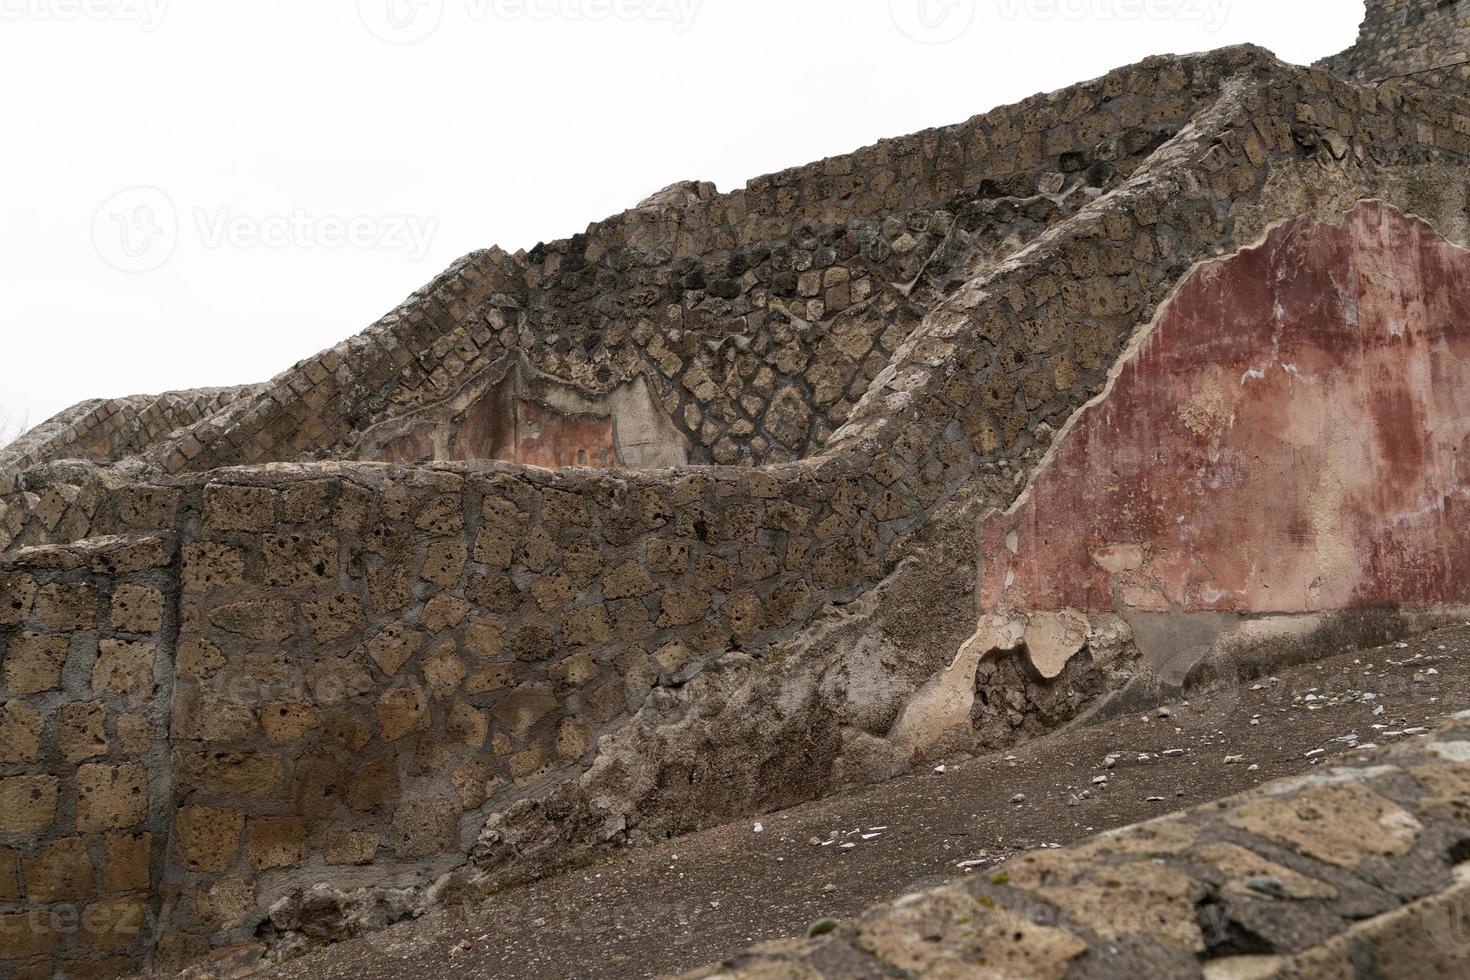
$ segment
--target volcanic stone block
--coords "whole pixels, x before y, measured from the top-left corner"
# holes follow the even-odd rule
[[[114,591],[111,607],[112,628],[117,631],[140,634],[154,633],[162,629],[163,619],[164,596],[154,588],[134,584],[121,584]]]
[[[399,808],[395,816],[393,830],[393,843],[396,859],[401,860],[428,857],[458,849],[460,804],[453,800],[430,800],[407,804]]]
[[[60,782],[56,777],[43,775],[0,778],[0,834],[34,835],[48,828],[55,821]]]
[[[40,712],[20,701],[11,701],[0,707],[0,764],[22,765],[35,763],[40,757],[42,732],[44,725],[44,719]]]
[[[84,839],[80,838],[68,838],[52,842],[42,847],[37,856],[24,861],[22,871],[27,901],[47,903],[85,900],[94,897],[93,864]]]
[[[300,819],[280,817],[261,817],[250,820],[246,851],[251,867],[258,871],[295,867],[304,862],[307,852],[307,832]]]
[[[149,799],[147,769],[140,763],[107,764],[94,763],[81,766],[76,775],[77,797],[77,829],[86,832],[131,828],[147,818]]]
[[[152,835],[148,833],[112,833],[107,836],[105,846],[106,855],[102,880],[103,888],[110,893],[145,891],[149,889],[151,880]]]
[[[380,697],[377,704],[377,712],[380,728],[380,737],[386,742],[396,741],[426,725],[429,719],[428,703],[423,691],[414,688],[389,691]]]
[[[64,923],[61,916],[44,912],[31,911],[0,915],[0,960],[15,960],[52,953],[58,946]]]
[[[0,573],[0,626],[15,626],[25,621],[29,614],[37,591],[35,579],[28,574],[18,573]]]
[[[58,631],[94,629],[97,625],[101,603],[101,598],[96,589],[85,583],[53,583],[40,589],[35,598],[33,616],[46,629]]]
[[[522,685],[495,705],[491,710],[492,716],[498,724],[513,734],[521,734],[528,731],[558,707],[557,699],[549,688],[542,684],[528,683]]]
[[[193,871],[223,871],[233,865],[240,846],[240,840],[245,824],[245,816],[238,811],[206,806],[186,806],[179,810],[175,820],[175,847],[177,859]]]
[[[268,532],[276,525],[275,507],[278,494],[269,488],[233,486],[212,484],[205,488],[204,503],[204,525],[212,531]]]
[[[105,730],[107,715],[106,705],[100,701],[88,702],[75,702],[64,706],[58,714],[56,725],[56,745],[62,756],[67,762],[75,764],[108,753],[108,743]]]
[[[68,654],[69,638],[63,635],[42,635],[26,633],[11,639],[5,655],[3,667],[4,690],[11,695],[27,695],[53,690],[60,686],[61,672]]]
[[[104,639],[99,642],[99,655],[90,677],[94,692],[127,695],[137,701],[150,697],[154,689],[154,664],[156,644]]]
[[[143,897],[126,897],[91,903],[84,908],[80,920],[81,926],[80,937],[82,945],[91,948],[130,948],[146,924],[147,902]]]

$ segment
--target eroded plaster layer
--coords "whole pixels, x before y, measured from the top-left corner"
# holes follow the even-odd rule
[[[1429,607],[1470,601],[1470,497],[1470,438],[1470,254],[1445,241],[1432,227],[1381,202],[1364,202],[1338,226],[1303,218],[1280,225],[1259,245],[1195,271],[1121,366],[1107,391],[1074,418],[1016,507],[988,518],[982,528],[984,609],[1003,612],[1303,614],[1389,604]]]
[[[521,359],[506,360],[472,380],[451,397],[412,414],[368,429],[357,446],[360,459],[394,463],[499,460],[544,468],[645,469],[680,466],[688,462],[688,445],[657,401],[646,379],[639,377],[604,394],[596,394],[529,368]]]

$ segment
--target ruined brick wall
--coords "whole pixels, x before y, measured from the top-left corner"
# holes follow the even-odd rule
[[[49,977],[57,965],[68,975],[115,976],[140,970],[151,954],[165,900],[161,874],[172,820],[168,705],[172,673],[172,549],[166,538],[130,538],[35,550],[0,562],[0,845],[0,973],[14,977]]]
[[[1366,17],[1355,47],[1318,63],[1337,73],[1365,82],[1376,82],[1391,76],[1432,69],[1470,59],[1470,3],[1465,0],[1368,0]]]
[[[668,195],[591,227],[585,234],[514,256],[495,250],[468,256],[368,331],[303,363],[175,437],[149,446],[145,459],[167,472],[310,458],[357,457],[363,432],[389,419],[446,403],[468,381],[513,356],[524,356],[535,369],[597,394],[644,374],[653,381],[664,410],[689,443],[691,461],[751,465],[799,458],[820,448],[924,314],[982,266],[1008,255],[1117,184],[1214,97],[1222,65],[1209,59],[1183,64],[1159,61],[988,113],[960,125],[886,141],[842,157],[754,180],[744,189],[716,196],[707,187]]]
[[[79,404],[32,429],[21,438],[0,449],[0,488],[20,470],[51,460],[77,458],[110,463],[136,453],[256,392],[258,385],[90,401]]]
[[[43,467],[21,474],[2,504],[7,547],[110,533],[168,530],[180,541],[169,733],[179,753],[172,772],[165,953],[178,962],[250,938],[273,903],[321,881],[365,890],[379,903],[464,859],[485,820],[560,792],[558,812],[637,814],[645,837],[759,808],[779,789],[760,777],[781,747],[722,728],[689,728],[703,760],[733,790],[708,809],[671,814],[627,793],[673,792],[656,756],[643,758],[652,791],[600,783],[597,763],[658,722],[634,713],[643,697],[678,709],[683,682],[718,674],[746,695],[787,657],[823,678],[905,664],[883,705],[827,703],[787,696],[736,699],[747,719],[780,713],[799,727],[831,731],[839,715],[869,747],[905,734],[893,716],[926,678],[945,671],[955,649],[876,633],[834,662],[803,654],[804,625],[886,579],[917,533],[960,518],[944,508],[962,491],[1018,490],[1057,430],[1102,387],[1120,352],[1196,262],[1253,240],[1270,181],[1341,180],[1353,200],[1381,186],[1393,169],[1470,156],[1470,140],[1432,93],[1376,92],[1278,63],[1253,48],[1210,55],[1135,66],[1016,117],[1044,147],[1045,105],[1086,118],[1097,100],[1136,92],[1138,113],[1207,88],[1217,94],[1180,134],[1114,188],[1001,259],[982,262],[905,336],[841,426],[815,456],[783,465],[702,467],[675,472],[549,471],[494,465],[395,466],[325,462],[189,474],[129,484],[104,467]],[[452,341],[474,308],[511,309],[519,259],[488,252],[468,260],[384,324],[213,417],[168,449],[171,470],[208,469],[224,450],[269,459],[314,418],[313,446],[331,446],[406,390],[453,392],[481,355]],[[571,860],[595,844],[628,842],[627,823],[556,821],[537,811],[554,861]],[[847,742],[834,736],[798,761],[822,785]],[[298,930],[287,911],[275,928]],[[935,615],[918,601],[910,615]]]

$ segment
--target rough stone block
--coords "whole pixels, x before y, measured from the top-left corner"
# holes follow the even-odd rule
[[[150,888],[151,876],[152,835],[147,833],[112,833],[107,836],[105,847],[106,857],[103,869],[102,885],[105,891],[111,893],[146,891]]]
[[[45,845],[36,856],[23,861],[22,873],[27,901],[43,903],[78,901],[93,898],[96,892],[93,876],[93,864],[85,841],[81,838],[68,838]]]
[[[463,663],[455,653],[455,646],[447,641],[430,657],[423,663],[423,675],[429,687],[431,698],[437,701],[446,700],[454,695],[466,676],[466,669]]]
[[[468,558],[468,549],[464,543],[456,539],[434,540],[428,547],[426,557],[419,576],[424,580],[448,588],[458,585],[465,564]]]
[[[245,816],[237,811],[205,806],[188,806],[180,809],[176,815],[174,843],[177,859],[187,868],[198,871],[225,871],[234,864],[245,823]]]
[[[307,833],[304,825],[299,819],[279,817],[261,817],[250,820],[246,851],[251,866],[257,871],[295,867],[304,862],[307,852]]]
[[[459,828],[460,804],[454,800],[429,800],[403,805],[395,814],[393,830],[393,845],[396,858],[402,860],[428,857],[459,849]]]
[[[245,577],[245,554],[240,548],[220,542],[196,542],[184,546],[182,582],[185,590],[192,594],[202,594],[213,588],[241,584]]]
[[[353,865],[364,865],[372,863],[380,846],[380,839],[377,834],[361,832],[335,832],[329,835],[326,856],[327,863],[334,866]]]
[[[50,827],[55,820],[59,791],[59,780],[49,774],[11,777],[0,779],[0,834],[17,835],[34,835]]]
[[[336,580],[338,575],[338,545],[335,537],[327,534],[267,535],[261,540],[265,563],[265,584],[274,587],[308,587],[322,585]]]
[[[0,707],[0,764],[17,765],[32,764],[39,760],[44,719],[40,712],[20,701],[10,701]]]
[[[56,746],[64,760],[73,764],[107,754],[108,742],[105,730],[107,715],[106,705],[100,701],[87,702],[75,702],[64,706],[58,714],[56,725]]]
[[[14,695],[37,694],[60,687],[61,673],[69,650],[69,638],[64,635],[46,635],[26,633],[11,638],[3,664],[3,682],[6,693]]]
[[[433,596],[426,604],[420,618],[420,626],[431,634],[436,634],[461,623],[471,610],[470,604],[454,596],[447,594]]]
[[[0,848],[0,903],[8,904],[18,902],[20,897],[19,879],[18,874],[19,870],[17,858],[15,852],[8,849]]]
[[[359,767],[354,773],[348,790],[347,801],[353,809],[365,812],[381,810],[393,802],[398,795],[400,783],[396,758],[390,757],[371,762]]]
[[[262,706],[259,713],[259,719],[268,739],[272,742],[291,742],[302,738],[319,727],[320,720],[316,710],[309,704],[297,702],[284,702]]]
[[[230,633],[261,641],[282,641],[294,635],[297,629],[297,607],[292,603],[283,599],[253,600],[219,607],[209,612],[209,620],[215,626]]]
[[[281,758],[275,754],[252,752],[227,753],[223,752],[192,753],[177,751],[173,754],[176,789],[183,794],[198,792],[244,797],[275,797],[283,790],[285,767]]]
[[[542,684],[528,683],[522,685],[491,708],[492,715],[497,723],[512,734],[520,734],[530,730],[537,722],[558,708],[557,698],[548,687]]]
[[[0,573],[0,626],[14,626],[23,623],[29,615],[37,590],[37,584],[33,577],[24,573]]]
[[[386,742],[396,741],[427,724],[429,720],[428,703],[423,691],[415,688],[390,691],[380,697],[377,704],[377,712],[380,728],[380,737]]]
[[[613,571],[603,581],[603,597],[608,600],[645,597],[657,591],[657,586],[650,577],[647,570],[640,565],[633,563],[626,563]]]
[[[211,484],[204,489],[204,524],[210,531],[265,532],[272,530],[276,523],[276,508],[277,492],[268,488]]]
[[[199,915],[217,929],[223,931],[230,930],[246,924],[246,918],[254,909],[256,902],[255,886],[248,880],[230,879],[216,882],[206,888],[201,887],[196,893],[195,904]]]
[[[317,643],[326,644],[362,633],[365,623],[361,599],[349,593],[340,593],[324,601],[305,604],[303,608],[303,616]]]
[[[76,811],[77,829],[84,832],[126,829],[141,823],[148,816],[149,788],[147,771],[141,763],[106,764],[94,763],[81,766],[76,775],[77,798]]]
[[[368,644],[368,654],[386,676],[395,676],[404,665],[423,648],[427,640],[425,633],[400,623],[392,623],[377,634]]]
[[[114,591],[111,607],[111,621],[113,629],[122,632],[141,634],[155,633],[161,630],[163,622],[164,598],[160,592],[150,587],[133,584],[121,584]]]
[[[98,625],[102,599],[96,589],[85,583],[53,583],[40,589],[34,601],[33,616],[45,629],[60,631],[95,629]]]
[[[91,675],[92,688],[95,692],[129,696],[136,701],[152,696],[155,685],[154,674],[155,644],[149,643],[104,639],[99,642],[99,654]]]
[[[43,910],[0,915],[0,960],[15,960],[53,953],[58,946],[64,924],[60,915]]]

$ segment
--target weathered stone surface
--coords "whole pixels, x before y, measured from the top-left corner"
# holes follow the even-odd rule
[[[147,771],[141,763],[126,763],[118,764],[92,763],[79,767],[76,776],[77,808],[76,814],[77,828],[85,832],[132,828],[147,818],[149,799],[149,783]]]
[[[258,871],[295,867],[305,860],[307,853],[307,834],[304,824],[297,818],[258,817],[250,820],[245,852],[252,868]]]
[[[792,802],[849,782],[888,777],[936,747],[900,738],[938,718],[946,752],[1007,743],[1065,723],[1143,669],[1117,606],[1173,590],[1214,612],[1256,612],[1280,581],[1314,601],[1442,601],[1454,558],[1422,575],[1379,553],[1370,578],[1404,587],[1376,595],[1341,576],[1306,579],[1309,564],[1337,571],[1347,530],[1331,506],[1285,524],[1282,548],[1257,548],[1233,511],[1215,522],[1221,541],[1180,539],[1211,559],[1208,575],[1163,552],[1179,510],[1228,506],[1247,460],[1293,458],[1262,525],[1274,535],[1304,482],[1371,523],[1390,512],[1454,545],[1457,495],[1445,465],[1459,447],[1454,371],[1461,255],[1391,221],[1322,232],[1303,218],[1269,280],[1208,269],[1224,310],[1188,306],[1187,284],[1162,316],[1188,314],[1206,352],[1160,382],[1154,412],[1207,364],[1286,405],[1329,391],[1393,494],[1430,490],[1423,511],[1364,493],[1292,426],[1335,415],[1283,409],[1276,441],[1232,443],[1210,398],[1181,405],[1185,450],[1218,436],[1224,457],[1157,460],[1125,441],[1089,485],[1098,513],[1069,499],[1073,523],[1106,517],[1120,478],[1141,470],[1178,490],[1179,460],[1216,466],[1217,483],[1120,507],[1157,535],[1047,538],[1104,583],[1099,606],[1015,603],[1007,659],[957,651],[972,630],[976,513],[1016,494],[1056,440],[1059,459],[1121,352],[1200,259],[1233,253],[1282,217],[1335,214],[1365,195],[1428,211],[1449,235],[1464,235],[1455,192],[1470,145],[1446,75],[1368,90],[1237,50],[1150,63],[963,123],[752,183],[728,196],[691,183],[561,243],[470,256],[369,331],[250,390],[100,401],[0,460],[0,697],[43,711],[39,746],[33,717],[0,703],[0,732],[24,773],[61,764],[55,786],[17,783],[0,794],[41,793],[43,846],[103,819],[99,805],[72,800],[73,768],[144,766],[157,802],[159,882],[140,844],[127,849],[126,896],[148,892],[160,931],[128,948],[73,930],[64,940],[92,958],[68,971],[177,965],[255,936],[287,949],[408,914],[424,893],[372,888],[450,865],[483,819],[491,821],[473,861],[488,882]],[[1190,962],[1209,935],[1191,915],[1241,892],[1222,869],[1203,899],[1166,852],[1036,885],[1093,932],[1031,930],[967,892],[964,928],[864,933],[887,962],[936,973],[1026,962],[1064,971],[1099,933],[1139,942],[1120,904],[1153,921],[1146,942]],[[1310,876],[1219,850],[1189,866],[1258,868],[1305,902],[1334,902]],[[1326,311],[1405,327],[1356,346],[1316,322],[1304,347],[1286,329]],[[1229,544],[1275,560],[1241,603],[1204,596],[1245,567]],[[1459,788],[1426,784],[1427,802],[1383,796],[1422,824],[1463,807]],[[978,549],[1000,582],[1033,543],[1016,531]],[[104,869],[102,847],[145,832],[142,820],[86,845]],[[1344,366],[1374,385],[1308,383]],[[279,902],[311,875],[334,887]],[[168,534],[142,540],[105,537],[138,527]],[[1346,873],[1404,856],[1371,852]],[[61,645],[59,657],[28,647],[28,636]],[[1164,343],[1127,356],[1168,359]],[[1393,457],[1390,440],[1424,458]]]
[[[49,827],[55,819],[59,788],[57,777],[42,775],[0,778],[0,834],[24,835],[37,833]]]
[[[79,837],[54,841],[40,849],[36,857],[25,860],[22,865],[25,893],[27,900],[35,902],[64,902],[85,900],[93,897],[96,890],[93,878],[93,865],[85,841]]]
[[[69,642],[65,635],[41,635],[25,633],[11,638],[3,663],[4,690],[10,694],[18,695],[35,694],[55,689],[60,685],[61,670],[67,659]]]
[[[151,883],[152,834],[148,833],[113,833],[107,835],[105,845],[105,863],[102,869],[102,888],[111,893],[148,891]]]
[[[268,532],[275,527],[277,492],[268,488],[211,484],[204,489],[204,519],[206,526],[215,531]]]
[[[149,697],[155,688],[154,662],[157,648],[153,643],[104,639],[99,642],[99,654],[92,671],[91,686],[95,692],[123,695],[139,700]]]
[[[178,811],[175,821],[174,846],[177,858],[185,867],[203,871],[225,871],[233,864],[239,849],[241,836],[245,825],[245,816],[237,811],[205,806],[185,806]]]
[[[57,747],[63,759],[70,763],[76,763],[107,754],[109,747],[105,728],[107,717],[106,704],[100,702],[74,702],[63,707],[57,717],[55,737]]]
[[[150,587],[123,583],[114,592],[111,604],[111,621],[113,629],[123,632],[145,634],[155,633],[162,628],[163,620],[164,597],[159,591]]]
[[[38,762],[41,750],[41,737],[45,719],[39,711],[18,700],[8,702],[0,707],[0,764],[13,765],[22,765]]]
[[[457,801],[445,800],[428,800],[401,806],[395,814],[393,828],[393,846],[396,857],[401,860],[425,857],[457,849],[459,845],[459,823],[460,807]]]

